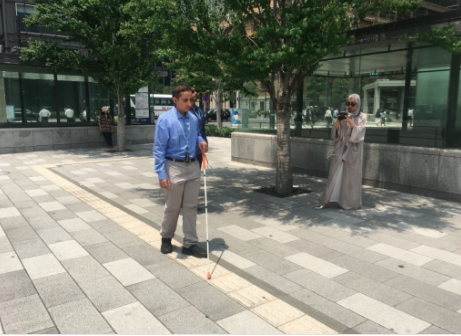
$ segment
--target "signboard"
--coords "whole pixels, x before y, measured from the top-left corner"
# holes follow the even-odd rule
[[[136,124],[149,124],[149,103],[148,88],[147,86],[140,89],[139,89],[138,93],[135,94],[135,110]]]
[[[14,121],[15,117],[14,109],[15,109],[14,105],[6,105],[6,109],[7,119],[8,120]]]
[[[203,100],[205,103],[209,103],[210,101],[210,95],[208,94],[204,94],[203,96]]]
[[[231,120],[231,125],[237,125],[242,123],[242,116],[239,110],[240,109],[232,109],[230,110]]]

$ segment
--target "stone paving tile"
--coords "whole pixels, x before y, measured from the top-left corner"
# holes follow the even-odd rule
[[[435,260],[423,266],[426,269],[428,269],[438,273],[440,273],[449,277],[455,278],[459,280],[461,280],[461,267],[450,264],[443,261],[437,260]]]
[[[46,309],[37,294],[29,296],[5,302],[0,303],[0,316],[5,334],[26,334],[55,326],[53,322],[48,314]]]
[[[432,247],[423,245],[420,246],[412,249],[411,251],[415,252],[428,257],[444,261],[457,266],[461,266],[461,255],[456,254]]]
[[[79,212],[83,212],[94,211],[94,209],[90,206],[82,202],[78,202],[78,203],[67,204],[66,207],[67,208],[76,214]]]
[[[253,308],[265,303],[272,301],[276,299],[274,296],[258,287],[252,284],[251,286],[243,288],[239,290],[228,293],[229,296],[246,307],[249,308]]]
[[[79,199],[73,196],[63,196],[59,197],[55,197],[57,201],[64,205],[79,203],[80,202]]]
[[[11,252],[5,252],[0,254],[0,274],[3,274],[16,271],[24,269],[17,255],[14,251],[9,251]]]
[[[0,224],[3,229],[13,228],[18,227],[25,226],[29,226],[29,224],[27,220],[23,217],[22,216],[18,216],[16,217],[4,218],[0,218]]]
[[[201,282],[196,284],[178,289],[177,292],[179,294],[212,320],[217,321],[225,318],[245,310],[245,308],[205,282]]]
[[[104,312],[103,315],[110,324],[117,334],[170,334],[171,332],[144,307],[138,301],[109,311]]]
[[[338,332],[330,328],[311,317],[307,315],[305,315],[281,326],[277,328],[287,334],[338,334]]]
[[[210,284],[217,288],[222,292],[227,294],[231,292],[235,291],[251,286],[251,283],[247,281],[241,277],[233,273],[228,274],[217,277],[212,277],[209,281]]]
[[[79,285],[86,295],[100,312],[111,310],[137,301],[136,300],[125,287],[123,287],[113,276],[108,276],[106,277],[100,278],[79,283]]]
[[[84,257],[68,260],[61,262],[65,268],[74,279],[78,283],[79,283],[96,279],[109,276],[110,274],[106,269],[91,256]]]
[[[158,279],[153,279],[129,286],[127,288],[154,316],[159,316],[190,306],[190,303],[173,290]]]
[[[58,274],[65,273],[65,270],[53,254],[47,254],[39,256],[23,259],[22,258],[22,262],[28,274],[32,280],[43,278]]]
[[[159,320],[172,332],[176,334],[225,334],[225,331],[196,308],[191,306],[160,316]]]
[[[14,228],[6,229],[5,230],[6,235],[11,243],[19,242],[27,240],[37,239],[39,238],[34,230],[29,226],[21,226],[23,227],[18,227]]]
[[[277,274],[282,275],[300,269],[300,267],[291,262],[278,257],[268,252],[263,250],[256,251],[243,255],[244,257],[265,268]]]
[[[286,243],[299,239],[299,238],[295,236],[285,232],[275,229],[271,227],[261,227],[263,228],[253,229],[252,231],[262,236],[264,236],[272,239],[278,242],[282,243]]]
[[[221,251],[213,251],[210,253],[220,258],[241,269],[247,269],[256,265],[256,264],[249,260],[229,250],[225,250]]]
[[[432,334],[430,335],[439,334],[453,334],[445,330],[440,328],[433,325],[432,326],[420,333],[421,334]]]
[[[398,309],[402,311],[412,315],[420,319],[430,322],[436,326],[456,334],[461,334],[461,314],[456,313],[443,308],[439,306],[417,298],[414,298],[410,300],[403,303],[396,307]]]
[[[338,266],[334,264],[319,258],[310,255],[304,252],[298,254],[287,257],[285,259],[290,261],[306,269],[310,270],[323,276],[327,278],[332,278],[344,273],[348,272],[348,270]]]
[[[370,279],[353,272],[349,272],[334,278],[334,282],[335,281],[343,285],[374,299],[384,303],[390,306],[394,306],[412,298],[412,296],[401,291],[376,281]]]
[[[31,333],[32,334],[60,334],[60,333],[56,327],[51,327],[53,328],[49,328],[38,331]]]
[[[146,270],[147,269],[158,278],[170,287],[174,289],[178,289],[184,287],[189,286],[196,283],[201,282],[201,279],[191,272],[175,262],[170,260],[168,260],[163,262],[152,265],[146,266]]]
[[[97,231],[90,227],[89,229],[85,230],[71,232],[72,237],[83,247],[91,245],[99,244],[104,243],[109,241],[101,234]]]
[[[299,253],[299,250],[291,246],[291,243],[286,244],[282,244],[274,241],[266,237],[262,237],[260,238],[251,240],[249,243],[274,255],[282,258]]]
[[[84,257],[89,255],[87,251],[75,240],[66,241],[48,245],[48,246],[55,255],[58,260],[63,261],[78,258]]]
[[[411,232],[401,232],[390,230],[386,232],[392,235],[396,236],[399,238],[404,239],[418,243],[421,245],[425,245],[447,251],[454,251],[458,248],[457,245],[453,244],[433,238],[419,235],[415,233]]]
[[[337,301],[353,295],[356,291],[345,286],[333,280],[328,279],[324,277],[306,269],[302,269],[285,275],[286,278],[332,301]]]
[[[106,233],[100,232],[106,235],[104,236],[108,239],[118,247],[121,248],[127,247],[127,246],[139,244],[139,239],[138,237],[123,229],[124,230],[120,230]],[[116,225],[118,224],[113,223]]]
[[[67,272],[56,275],[34,280],[34,284],[42,300],[47,308],[49,308],[75,301],[85,299],[85,296],[81,290]]]
[[[79,218],[72,218],[74,219],[59,220],[58,223],[68,232],[72,232],[90,229],[91,228],[86,222]]]
[[[386,269],[392,270],[392,271],[415,279],[426,283],[430,285],[436,286],[441,283],[447,281],[449,277],[440,274],[426,269],[421,267],[415,266],[411,264],[392,258],[388,258],[378,262],[374,264]],[[425,266],[429,264],[423,265]]]
[[[122,247],[122,250],[141,265],[144,266],[154,265],[168,260],[168,257],[164,255],[156,249],[147,244],[143,242],[137,242],[139,244]]]
[[[272,334],[282,334],[282,332],[271,325],[253,313],[249,311],[245,311],[216,322],[219,325],[230,334],[263,334],[267,335]]]
[[[0,302],[10,301],[24,297],[30,296],[37,293],[32,283],[24,270],[20,270],[18,271],[10,272],[0,275]]]
[[[73,219],[77,218],[77,217],[74,213],[69,210],[66,209],[66,210],[53,211],[49,212],[49,215],[56,221],[60,221],[64,220]]]
[[[73,240],[71,236],[62,228],[58,226],[58,227],[47,229],[43,229],[37,230],[37,233],[44,242],[48,245]]]
[[[261,317],[272,325],[277,327],[294,320],[304,315],[304,313],[293,307],[279,299],[274,300],[251,309],[251,311]]]
[[[281,291],[287,294],[300,290],[302,287],[287,278],[287,275],[281,276],[264,268],[257,265],[244,270],[259,279],[271,285]]]
[[[343,254],[330,248],[315,243],[310,241],[307,241],[303,239],[300,239],[286,244],[298,250],[297,254],[300,252],[304,252],[315,257],[320,258],[324,260],[328,260],[336,258],[343,255]],[[293,254],[289,256],[293,256]]]
[[[342,253],[362,260],[370,263],[374,263],[380,260],[386,259],[386,257],[381,254],[362,248],[343,242],[338,242],[336,243],[327,245],[327,247]]]
[[[0,253],[9,252],[13,251],[13,247],[10,242],[8,238],[4,235],[5,236],[0,236]]]
[[[445,282],[437,286],[437,287],[453,293],[461,296],[461,281],[456,279],[450,279]]]
[[[231,226],[227,226],[218,228],[218,230],[219,230],[244,241],[248,241],[254,239],[260,238],[262,236],[249,230],[239,227],[241,226],[235,225],[229,225]]]
[[[153,274],[148,271],[137,262],[131,258],[127,258],[103,264],[104,267],[116,278],[125,286],[127,286],[144,281],[156,278]]]
[[[65,206],[60,203],[56,201],[51,201],[53,202],[49,202],[37,203],[47,212],[55,211],[58,210],[65,210],[66,208]]]
[[[14,207],[10,207],[6,208],[0,208],[0,219],[6,218],[15,217],[21,216],[21,213]]]
[[[93,222],[88,223],[90,226],[99,232],[103,234],[119,231],[125,231],[125,229],[121,227],[116,223],[111,220],[105,220],[101,221]]]
[[[357,293],[350,297],[338,302],[338,304],[359,314],[366,318],[379,324],[392,331],[402,334],[416,334],[426,329],[430,326],[430,323],[426,322],[411,315],[389,306],[376,300],[372,299],[361,293]]]
[[[26,193],[31,197],[41,196],[48,195],[48,193],[42,189],[34,189],[30,190],[26,190]]]
[[[106,321],[94,307],[87,298],[83,300],[76,301],[50,308],[49,311],[56,325],[62,334],[103,334],[112,332],[111,328]]]
[[[355,330],[361,334],[395,334],[395,332],[389,330],[372,321],[368,320],[363,323],[354,327],[354,331]]]
[[[290,234],[311,242],[322,245],[326,245],[336,243],[338,240],[329,236],[322,234],[306,229],[300,228],[299,228],[289,231]]]
[[[421,266],[433,260],[432,258],[426,257],[420,254],[405,250],[394,247],[383,243],[379,243],[368,248],[370,250],[392,258],[404,261],[417,266]]]
[[[99,212],[92,210],[90,211],[76,212],[76,216],[77,215],[86,222],[88,223],[90,222],[94,222],[104,220],[108,219],[107,218],[99,213]]]
[[[413,242],[409,240],[399,238],[395,236],[390,235],[384,232],[380,232],[380,230],[379,229],[367,234],[367,237],[378,242],[379,242],[399,248],[408,250],[418,246],[421,244],[414,242]]]

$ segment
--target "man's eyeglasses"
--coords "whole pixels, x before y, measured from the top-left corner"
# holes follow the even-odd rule
[[[354,102],[346,102],[347,103],[344,105],[349,106],[355,107],[357,104]]]
[[[190,91],[193,93],[195,93],[197,91],[193,89],[193,90]]]

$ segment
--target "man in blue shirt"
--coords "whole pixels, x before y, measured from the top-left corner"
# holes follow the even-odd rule
[[[182,253],[202,258],[206,258],[206,252],[197,247],[198,239],[196,231],[197,207],[200,184],[200,167],[196,158],[198,149],[203,153],[207,153],[208,147],[199,130],[199,124],[197,118],[189,112],[192,106],[192,88],[187,85],[177,85],[173,91],[173,100],[175,107],[162,115],[158,118],[153,151],[155,160],[155,170],[159,177],[160,186],[165,192],[165,209],[160,233],[162,238],[161,252],[165,254],[173,252],[171,242],[175,232],[180,211],[182,207],[184,237]]]

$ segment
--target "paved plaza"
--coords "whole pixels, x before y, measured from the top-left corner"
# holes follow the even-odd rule
[[[309,334],[359,333],[378,334],[438,334],[461,333],[461,204],[364,186],[362,211],[345,211],[335,206],[321,211],[314,210],[327,180],[294,173],[295,185],[312,192],[282,199],[254,192],[258,187],[272,185],[275,180],[275,170],[230,161],[230,139],[210,138],[208,179],[209,227],[212,255],[211,262],[181,255],[182,228],[178,227],[174,251],[172,255],[161,255],[159,232],[163,210],[163,194],[153,167],[152,145],[134,145],[125,153],[110,152],[103,148],[5,154],[0,156],[0,333],[125,334],[220,334]],[[205,241],[205,214],[200,212],[198,230],[201,241]],[[206,279],[207,270],[213,271],[211,280]],[[202,192],[199,206],[205,205]]]

